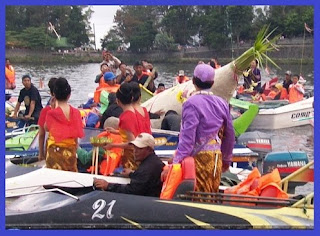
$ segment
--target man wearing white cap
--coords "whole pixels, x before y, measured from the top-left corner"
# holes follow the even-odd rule
[[[214,77],[215,73],[213,68],[209,65],[205,64],[198,64],[194,70],[193,83],[197,91],[183,104],[181,128],[178,146],[176,154],[173,159],[173,163],[181,163],[183,159],[190,156],[194,156],[196,171],[196,191],[207,192],[217,192],[220,182],[222,172],[228,169],[231,162],[232,152],[235,140],[234,130],[228,104],[225,100],[220,97],[214,95],[210,90],[214,82]],[[162,175],[162,180],[165,180],[166,172],[164,171]]]
[[[290,70],[289,70],[285,72],[285,78],[283,82],[283,88],[286,88],[288,93],[289,93],[289,88],[290,84],[292,84],[291,76],[292,74]]]
[[[124,169],[121,174],[126,177],[131,177],[131,183],[126,185],[120,184],[108,183],[107,181],[100,179],[94,179],[94,186],[99,189],[114,192],[139,195],[159,197],[161,192],[162,184],[160,177],[162,170],[164,165],[158,156],[154,152],[155,141],[152,135],[145,133],[140,133],[134,140],[130,142],[130,144],[134,150],[134,160],[140,163],[137,170],[133,171],[130,169]]]
[[[176,78],[176,84],[179,84],[189,81],[189,79],[186,75],[185,77],[185,74],[183,70],[179,70],[178,76]]]

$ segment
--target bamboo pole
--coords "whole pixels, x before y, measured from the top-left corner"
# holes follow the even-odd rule
[[[94,146],[92,152],[92,161],[91,170],[91,174],[95,173],[94,172],[95,160],[95,154],[96,150]]]
[[[107,150],[106,153],[106,167],[103,174],[105,177],[107,174],[109,163],[110,159],[109,161],[110,157],[109,159],[109,150]]]
[[[304,55],[304,51],[305,41],[305,32],[306,30],[304,26],[303,42],[302,49],[302,54],[300,62],[300,74],[299,74],[301,77],[302,73],[302,63]]]
[[[96,149],[96,155],[95,159],[96,157],[95,164],[95,175],[99,174],[98,173],[98,165],[99,161],[98,163],[99,151],[99,146],[98,146],[94,148]]]
[[[314,166],[314,161],[312,161],[310,162],[304,166],[300,168],[283,179],[281,180],[280,185],[281,189],[283,189],[286,193],[288,189],[288,187],[289,181],[296,176],[304,172],[309,169],[313,164]]]

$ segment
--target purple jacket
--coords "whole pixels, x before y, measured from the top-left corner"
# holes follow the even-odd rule
[[[191,97],[183,104],[182,115],[182,125],[179,137],[179,141],[177,151],[175,156],[173,159],[173,163],[179,163],[186,157],[194,155],[201,150],[211,150],[215,148],[207,144],[208,137],[215,138],[222,126],[224,126],[224,135],[221,146],[221,150],[223,157],[223,162],[231,162],[232,152],[234,146],[235,140],[234,127],[233,129],[232,119],[227,102],[218,96],[212,95],[197,94]],[[194,150],[197,145],[200,150]]]

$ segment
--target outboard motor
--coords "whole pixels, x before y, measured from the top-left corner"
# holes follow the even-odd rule
[[[244,145],[249,148],[254,152],[258,153],[259,155],[259,160],[257,163],[257,168],[259,169],[260,173],[263,173],[263,160],[266,155],[270,152],[272,151],[272,147],[270,135],[267,134],[259,131],[254,131],[252,132],[246,132],[242,134],[238,137],[237,142],[239,144]]]
[[[263,166],[263,174],[272,172],[273,169],[278,168],[281,178],[282,179],[286,177],[300,168],[306,165],[309,161],[306,152],[298,151],[284,151],[280,152],[272,152],[266,155],[264,159]],[[288,191],[289,193],[293,193],[296,186],[305,185],[308,181],[306,180],[310,177],[301,175],[295,179],[296,181],[289,182],[289,186]]]
[[[267,173],[272,172],[273,169],[278,168],[281,178],[283,178],[287,176],[302,167],[306,165],[309,161],[306,152],[300,151],[284,151],[280,152],[272,152],[266,155],[264,160],[263,169],[263,173]]]
[[[255,131],[251,132],[246,132],[242,134],[238,137],[237,142],[239,144],[244,145],[251,149],[253,151],[259,153],[259,155],[264,157],[266,154],[272,151],[272,147],[270,135],[267,134],[259,131]]]

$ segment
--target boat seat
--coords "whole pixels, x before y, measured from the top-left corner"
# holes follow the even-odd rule
[[[196,181],[195,167],[194,158],[192,157],[188,157],[184,159],[181,164],[182,172],[182,180],[178,186],[173,196],[173,199],[177,199],[179,194],[186,194],[186,193],[191,191],[195,191]]]

